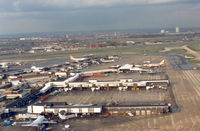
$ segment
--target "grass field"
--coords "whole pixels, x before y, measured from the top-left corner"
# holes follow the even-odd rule
[[[70,54],[76,56],[74,57],[85,55],[91,54],[98,55],[111,55],[128,54],[137,54],[152,53],[156,53],[164,49],[164,45],[132,45],[134,46],[118,47],[101,48],[95,49],[84,49],[76,51],[64,51],[60,52],[44,53],[30,54],[12,55],[6,55],[0,56],[0,59],[9,59],[22,60],[26,60],[43,59],[54,59],[65,58],[69,57]]]
[[[173,49],[169,51],[166,52],[169,53],[176,53],[185,54],[187,51],[184,49]]]
[[[189,44],[188,47],[189,48],[195,51],[200,51],[200,42],[197,42],[193,44]]]
[[[198,66],[197,65],[196,70],[200,71],[200,66]]]
[[[119,42],[133,41],[138,42],[145,42],[149,40],[153,40],[164,41],[176,41],[181,40],[185,37],[183,36],[176,36],[170,35],[172,36],[159,36],[150,38],[146,37],[148,38],[134,38],[136,37],[132,38],[125,38],[115,39],[117,38],[109,39],[105,39],[89,40],[84,40],[84,42],[89,43],[93,43],[93,42],[97,43],[106,42],[110,43]]]
[[[183,43],[174,43],[155,45],[135,45],[119,47],[100,48],[96,49],[84,49],[76,51],[69,51],[53,52],[49,53],[49,52],[33,54],[28,54],[10,55],[4,55],[0,56],[0,59],[19,60],[26,60],[45,59],[59,59],[68,58],[70,54],[76,57],[80,57],[81,56],[90,54],[99,55],[110,55],[129,54],[136,54],[153,53],[157,53],[164,49],[166,47],[174,47],[178,46],[189,45],[191,49],[192,48],[199,49],[196,47],[200,47],[199,42],[189,42],[191,43],[185,42],[181,42]],[[185,50],[179,49],[175,49],[170,51],[171,52],[179,53],[183,54],[186,54]],[[139,39],[143,40],[140,38],[136,38],[134,39]],[[161,38],[164,39],[168,39],[166,38]],[[131,40],[130,38],[129,40]]]
[[[194,55],[186,53],[183,54],[186,56],[191,57],[196,57]]]
[[[0,44],[0,48],[2,49],[7,48],[12,48],[26,46],[24,45],[29,46],[30,44],[31,43],[27,43],[21,42],[22,43],[18,42],[16,43],[12,43],[4,44]]]

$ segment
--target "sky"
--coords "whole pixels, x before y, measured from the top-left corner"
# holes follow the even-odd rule
[[[165,28],[170,28],[178,26],[181,28],[200,27],[200,0],[0,0],[0,35],[7,34],[27,33],[34,32],[66,32],[75,31],[79,32],[88,31],[108,30],[145,29],[151,29],[156,28],[160,29]]]

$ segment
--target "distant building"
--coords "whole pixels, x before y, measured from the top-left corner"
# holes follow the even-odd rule
[[[133,41],[126,41],[127,44],[135,44],[135,42]]]
[[[22,40],[26,40],[26,38],[20,38],[19,40],[24,41]]]
[[[179,33],[180,31],[179,27],[176,27],[175,31],[177,32],[175,33]]]
[[[114,32],[114,36],[116,37],[117,36],[117,32]]]
[[[163,34],[164,32],[165,34],[165,30],[163,29],[159,32]]]
[[[66,35],[66,39],[69,39],[69,35],[67,33]]]

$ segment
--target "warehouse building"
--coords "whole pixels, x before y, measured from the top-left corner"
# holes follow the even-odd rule
[[[155,104],[127,105],[106,105],[86,104],[81,104],[69,105],[65,103],[61,102],[56,102],[58,103],[53,102],[55,103],[40,103],[33,105],[28,106],[27,113],[35,114],[52,113],[56,115],[59,115],[63,113],[61,112],[65,112],[67,114],[75,114],[84,115],[103,114],[111,115],[130,114],[130,113],[133,114],[135,116],[140,115],[144,116],[145,115],[157,115],[170,112],[170,104]]]
[[[60,114],[59,113],[64,111],[65,112],[69,114],[81,114],[85,115],[88,114],[86,115],[95,114],[100,114],[102,111],[102,106],[95,105],[91,104],[85,105],[79,104],[81,105],[71,105],[61,104],[61,105],[57,103],[38,103],[40,104],[32,105],[28,106],[27,114],[28,113],[38,114],[45,113],[52,113],[56,115]]]
[[[131,79],[122,79],[119,81],[114,81],[100,82],[96,80],[91,80],[87,82],[71,82],[67,84],[66,88],[81,88],[79,89],[86,88],[98,87],[105,88],[109,88],[107,89],[111,88],[126,87],[131,87],[129,88],[136,87],[145,87],[151,85],[163,86],[167,87],[169,83],[169,81],[167,80],[159,80],[143,81],[139,81],[135,82]]]

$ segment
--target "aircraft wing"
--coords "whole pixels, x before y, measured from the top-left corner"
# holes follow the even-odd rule
[[[31,124],[20,125],[23,126],[28,126],[26,127],[33,126],[37,126],[39,125],[35,125],[31,123]]]
[[[50,121],[42,121],[42,123],[51,124],[56,124],[58,122]]]
[[[14,126],[18,124],[30,124],[30,122],[15,122],[11,124]]]
[[[46,121],[42,121],[41,125],[42,124],[56,124],[58,122]],[[30,123],[32,124],[27,124],[21,126],[38,126],[38,124],[34,124]]]
[[[15,122],[13,123],[20,124],[29,124],[31,122],[26,121],[28,122]]]

